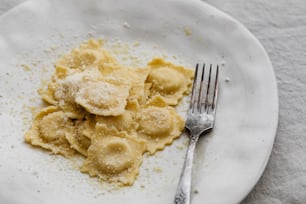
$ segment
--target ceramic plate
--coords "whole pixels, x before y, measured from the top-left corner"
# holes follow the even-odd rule
[[[256,184],[265,167],[273,145],[278,119],[278,102],[276,82],[272,66],[264,49],[251,33],[235,20],[214,8],[200,1],[194,0],[136,0],[132,1],[118,0],[95,0],[83,1],[79,0],[53,1],[41,0],[27,2],[9,11],[0,18],[0,127],[0,203],[12,204],[55,203],[89,203],[107,203],[118,204],[126,201],[136,204],[172,203],[184,159],[188,139],[185,134],[171,146],[151,157],[145,156],[138,179],[132,187],[116,188],[107,184],[102,184],[97,180],[79,172],[80,159],[68,160],[60,156],[52,155],[38,148],[32,148],[23,142],[24,132],[30,127],[32,107],[38,107],[41,103],[36,91],[53,72],[53,64],[58,56],[77,46],[83,41],[90,38],[102,38],[105,42],[105,48],[111,50],[123,63],[143,65],[153,56],[161,56],[172,62],[193,68],[197,62],[216,63],[221,64],[220,88],[216,123],[214,131],[200,139],[196,154],[193,178],[192,204],[232,204],[240,202]],[[183,114],[186,109],[186,101],[178,110]]]

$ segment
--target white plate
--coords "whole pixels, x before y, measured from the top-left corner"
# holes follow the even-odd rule
[[[94,178],[90,178],[78,171],[78,160],[72,161],[32,148],[23,142],[23,134],[30,124],[31,114],[29,106],[36,106],[41,103],[36,92],[43,79],[47,79],[53,71],[52,66],[58,55],[75,47],[83,40],[91,37],[107,39],[106,46],[118,51],[122,58],[129,56],[125,51],[129,51],[138,56],[142,63],[154,56],[168,56],[169,60],[191,67],[198,62],[224,63],[221,72],[221,82],[216,124],[214,131],[201,139],[197,151],[193,179],[193,189],[198,192],[192,194],[193,204],[232,204],[240,202],[254,186],[264,170],[272,148],[278,120],[278,105],[277,88],[272,66],[265,51],[258,41],[239,23],[227,15],[198,0],[144,0],[124,1],[126,0],[54,1],[41,0],[27,2],[11,10],[0,18],[0,127],[0,203],[30,203],[109,203],[118,204],[123,202],[152,204],[172,202],[184,158],[187,137],[183,136],[164,151],[159,153],[154,157],[145,158],[138,178],[134,186],[112,190],[107,184],[101,184]],[[22,68],[21,64],[28,64],[32,69]],[[141,43],[138,47],[133,45],[137,42]]]

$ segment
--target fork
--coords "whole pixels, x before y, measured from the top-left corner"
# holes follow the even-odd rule
[[[215,70],[213,70],[212,66],[214,65],[210,64],[208,72],[208,77],[206,77],[205,72],[205,65],[204,63],[201,70],[198,63],[196,66],[191,96],[191,99],[186,121],[185,128],[189,130],[190,134],[190,140],[185,159],[184,165],[177,188],[174,201],[175,204],[190,204],[191,190],[191,180],[194,151],[198,140],[201,134],[209,131],[213,129],[214,125],[216,111],[216,107],[218,91],[218,85],[219,65],[217,65]]]

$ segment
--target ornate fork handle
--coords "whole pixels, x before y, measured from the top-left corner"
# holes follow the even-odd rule
[[[190,135],[190,140],[189,145],[187,151],[186,157],[183,168],[180,178],[176,193],[175,195],[174,204],[190,204],[190,198],[192,170],[193,160],[195,148],[199,137],[199,134],[195,135]]]

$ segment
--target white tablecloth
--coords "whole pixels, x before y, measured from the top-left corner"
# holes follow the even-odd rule
[[[273,63],[278,83],[280,108],[279,119],[279,124],[275,143],[272,154],[267,167],[261,179],[254,189],[241,204],[306,204],[306,110],[305,106],[306,102],[306,8],[306,0],[279,0],[275,1],[261,0],[204,0],[231,15],[246,26],[262,43],[266,49]],[[13,7],[25,0],[0,0],[0,16]]]

